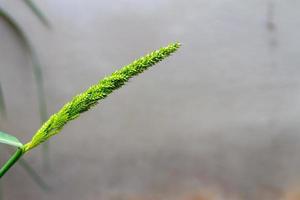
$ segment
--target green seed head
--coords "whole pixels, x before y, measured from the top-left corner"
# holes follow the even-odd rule
[[[125,84],[129,79],[138,74],[149,68],[170,55],[174,52],[180,47],[180,43],[173,43],[169,45],[158,50],[152,52],[147,55],[136,60],[132,63],[116,71],[109,76],[101,80],[96,84],[92,86],[84,92],[76,96],[69,102],[62,107],[57,113],[52,115],[42,126],[36,133],[33,137],[32,140],[23,146],[22,149],[24,153],[37,146],[62,130],[62,129],[66,123],[76,118],[83,112],[87,111],[93,106],[97,104],[99,100],[103,99],[115,90],[119,88]]]

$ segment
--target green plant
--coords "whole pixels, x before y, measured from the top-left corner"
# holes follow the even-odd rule
[[[40,128],[29,142],[24,145],[16,138],[13,136],[0,132],[0,142],[15,146],[17,149],[15,153],[11,157],[3,166],[0,170],[0,178],[26,153],[40,144],[46,141],[51,137],[61,131],[65,124],[76,118],[81,114],[97,104],[99,100],[103,99],[115,90],[122,86],[131,78],[141,73],[145,70],[167,57],[177,50],[181,45],[178,43],[172,43],[172,44],[154,51],[147,55],[136,60],[130,64],[116,71],[109,76],[101,80],[96,84],[87,89],[86,91],[76,96],[69,102],[64,105],[57,113],[52,115]]]
[[[45,122],[48,116],[47,107],[44,88],[44,83],[42,73],[42,68],[36,50],[32,44],[29,38],[22,28],[14,18],[4,9],[0,6],[0,16],[14,32],[25,48],[31,59],[33,72],[36,84],[38,100],[39,112],[40,120],[41,124]],[[30,0],[23,0],[24,3],[29,7],[32,12],[40,21],[40,22],[50,29],[51,25],[41,10]],[[43,146],[43,150],[44,166],[46,169],[49,165],[49,144],[45,143]],[[4,92],[0,91],[0,114],[4,117],[6,117],[6,110],[3,93]],[[1,88],[1,82],[0,85]]]
[[[47,111],[44,88],[41,65],[38,58],[36,50],[32,44],[29,37],[27,35],[23,30],[22,26],[16,21],[12,15],[0,6],[0,17],[8,26],[12,30],[19,40],[25,49],[31,59],[32,64],[33,68],[33,74],[36,82],[37,88],[37,93],[38,99],[41,124],[46,120],[48,115]],[[43,189],[48,189],[48,186],[26,160],[20,159],[19,165],[25,170],[32,179],[32,180],[36,182],[39,187]],[[23,0],[23,4],[24,2],[32,12],[40,21],[44,25],[49,29],[51,25],[43,13],[35,4],[32,0]],[[5,100],[3,93],[4,93],[1,86],[1,81],[0,84],[0,114],[4,119],[7,116]],[[48,149],[48,145],[44,145],[43,151],[44,157],[44,167],[50,162],[47,156],[49,152]],[[0,200],[2,197],[2,193],[0,193]]]
[[[12,29],[18,37],[23,44],[30,56],[32,63],[33,69],[33,73],[36,81],[38,98],[40,115],[41,122],[44,122],[47,118],[47,110],[45,97],[44,86],[41,67],[35,48],[33,46],[25,33],[21,27],[11,15],[2,8],[0,6],[0,16]],[[32,9],[41,20],[42,22],[47,24],[48,25],[49,23],[42,14],[31,1],[24,1],[28,4],[32,6]]]
[[[30,0],[23,0],[25,4],[29,7],[36,16],[45,26],[50,27],[51,27],[51,25],[49,21],[47,19],[43,13],[35,4],[36,3],[32,3],[34,2]]]

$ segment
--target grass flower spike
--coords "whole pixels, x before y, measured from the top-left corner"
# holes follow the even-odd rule
[[[99,100],[103,99],[115,90],[119,88],[125,84],[129,79],[141,73],[145,70],[167,57],[174,52],[180,47],[180,43],[173,43],[136,60],[132,63],[116,71],[109,76],[104,78],[96,84],[92,86],[84,92],[76,96],[69,102],[62,107],[60,111],[50,117],[48,121],[46,121],[33,137],[31,141],[24,145],[22,148],[23,153],[24,153],[37,146],[51,137],[61,131],[65,124],[72,120],[76,118],[82,113],[88,110],[93,106],[97,104]]]
[[[101,80],[96,84],[87,89],[86,91],[76,96],[69,102],[64,105],[58,112],[54,114],[45,122],[28,143],[24,145],[18,141],[15,137],[2,133],[0,143],[12,144],[17,147],[17,150],[3,166],[0,170],[0,178],[27,152],[44,142],[54,135],[58,133],[63,129],[64,125],[78,117],[82,113],[88,110],[99,102],[99,100],[103,99],[115,90],[122,86],[131,78],[141,73],[170,55],[180,47],[180,43],[172,43],[167,46],[154,51],[147,55],[136,60],[132,63],[116,71],[109,76]]]
[[[88,110],[99,102],[99,100],[103,99],[115,90],[122,86],[131,78],[141,73],[170,55],[176,51],[180,47],[180,43],[172,43],[165,47],[163,47],[144,56],[136,60],[130,64],[116,71],[109,76],[101,80],[96,84],[87,89],[86,91],[74,97],[71,101],[67,103],[56,113],[51,116],[41,127],[27,144],[23,145],[15,138],[2,133],[2,143],[16,143],[19,145],[13,145],[18,147],[16,151],[4,165],[0,170],[0,178],[27,152],[44,142],[54,135],[58,133],[63,129],[64,125],[78,117],[82,113]]]

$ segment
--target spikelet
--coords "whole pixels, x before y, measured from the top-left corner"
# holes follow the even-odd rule
[[[172,43],[167,46],[154,51],[147,55],[136,60],[132,63],[116,71],[109,76],[104,78],[96,84],[92,86],[84,92],[76,96],[69,102],[62,107],[57,113],[52,115],[42,126],[36,133],[33,137],[31,141],[26,144],[22,147],[23,153],[24,153],[37,146],[62,130],[62,129],[66,123],[78,117],[81,113],[86,111],[98,103],[98,101],[106,97],[115,90],[119,88],[125,84],[129,79],[136,75],[137,75],[170,55],[174,52],[180,47],[180,43]]]

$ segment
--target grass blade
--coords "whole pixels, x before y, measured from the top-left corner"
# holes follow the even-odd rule
[[[32,0],[24,0],[25,3],[31,10],[36,16],[46,27],[50,28],[51,26],[50,22],[48,20],[45,16],[44,14],[36,5]]]
[[[27,50],[31,51],[31,46],[23,31],[22,30],[15,20],[2,8],[0,6],[0,16],[12,29],[18,37],[22,43],[27,49]]]
[[[12,29],[18,37],[28,52],[30,56],[32,64],[33,72],[36,84],[37,90],[39,109],[40,120],[41,124],[45,122],[46,121],[48,116],[47,111],[46,99],[45,98],[44,83],[42,73],[42,68],[40,63],[36,52],[30,41],[19,25],[5,10],[0,7],[0,15],[4,20]],[[44,146],[43,151],[44,157],[43,155],[45,165],[49,165],[49,161],[47,160],[49,157],[49,143],[45,143]]]
[[[50,187],[48,185],[35,170],[25,159],[21,158],[20,158],[18,162],[18,163],[22,169],[23,168],[25,171],[31,178],[41,189],[45,191],[49,191],[50,189]],[[11,155],[12,154],[14,153],[8,150],[10,149],[7,149]],[[1,182],[1,178],[0,180]]]
[[[6,12],[0,7],[0,15],[14,31],[28,51],[31,58],[33,70],[33,72],[35,79],[37,87],[37,92],[39,105],[39,109],[41,122],[42,124],[47,118],[47,109],[45,95],[44,88],[44,84],[41,67],[38,57],[35,50],[31,44],[29,40],[26,35],[16,21]]]
[[[48,185],[42,178],[27,161],[21,158],[18,163],[19,163],[19,164],[30,176],[39,187],[45,191],[49,191],[50,189],[50,187]]]
[[[0,131],[0,143],[5,144],[12,146],[17,147],[19,148],[23,146],[23,144],[14,136]]]

